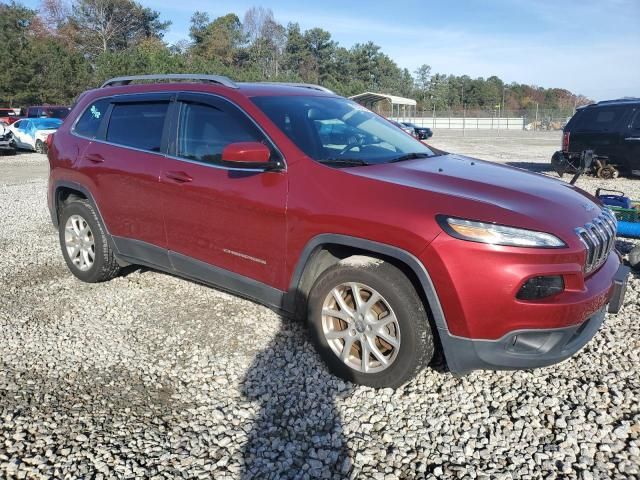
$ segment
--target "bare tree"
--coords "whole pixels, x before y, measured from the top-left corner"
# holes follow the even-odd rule
[[[73,6],[73,13],[71,19],[78,33],[77,38],[78,47],[90,56],[96,55],[102,52],[122,50],[145,38],[161,38],[171,22],[160,22],[158,13],[131,0],[76,0]]]
[[[253,7],[246,12],[244,17],[243,28],[248,39],[254,60],[261,68],[263,75],[267,77],[277,76],[279,74],[280,66],[286,45],[287,39],[286,28],[275,20],[272,10],[261,7]]]

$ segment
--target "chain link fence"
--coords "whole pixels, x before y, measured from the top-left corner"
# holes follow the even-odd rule
[[[574,110],[561,110],[543,109],[535,108],[515,110],[508,109],[504,111],[498,109],[464,109],[460,108],[444,109],[418,110],[415,116],[397,117],[392,117],[394,120],[413,123],[419,126],[441,129],[484,130],[516,130],[539,131],[557,131],[562,130],[573,114]]]

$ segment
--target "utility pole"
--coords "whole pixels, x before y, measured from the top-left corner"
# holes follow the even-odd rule
[[[466,136],[466,104],[463,103],[463,137]]]
[[[465,135],[465,130],[466,124],[465,126],[466,120],[466,112],[464,98],[464,82],[463,80],[461,89],[462,91],[461,98],[462,96],[463,114],[463,138]]]
[[[538,111],[539,105],[536,101],[536,110],[534,126],[534,131],[538,130],[537,129],[538,117]]]

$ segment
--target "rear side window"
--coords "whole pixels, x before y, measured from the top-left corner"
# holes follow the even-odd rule
[[[115,104],[110,115],[106,138],[108,142],[154,152],[160,152],[163,127],[168,108],[168,102],[144,102],[142,103],[131,103]]]
[[[97,136],[98,130],[110,103],[110,99],[102,99],[95,102],[87,108],[79,119],[74,128],[74,132],[82,136],[93,139]]]
[[[632,121],[630,125],[630,128],[634,130],[640,130],[640,108],[636,110],[636,111]]]
[[[616,126],[624,115],[625,111],[624,107],[601,107],[597,108],[592,108],[585,111],[580,118],[577,127],[580,131],[593,131],[597,132],[612,131],[614,130]]]
[[[223,150],[228,144],[238,142],[259,142],[266,143],[265,138],[254,125],[239,113],[234,111],[225,111],[212,105],[195,103],[183,103],[180,115],[177,148],[177,156],[183,158],[211,164],[221,163],[221,155]]]

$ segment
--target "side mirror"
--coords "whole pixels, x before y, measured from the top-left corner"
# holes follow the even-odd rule
[[[239,142],[229,144],[222,150],[221,161],[235,164],[239,167],[259,167],[266,168],[270,163],[270,159],[271,153],[269,148],[260,142]]]

